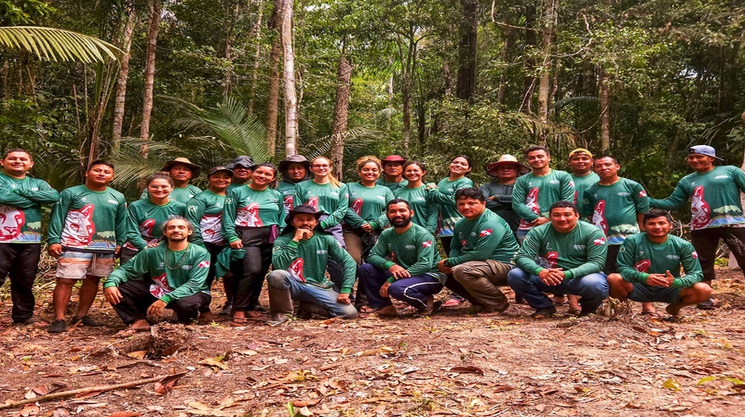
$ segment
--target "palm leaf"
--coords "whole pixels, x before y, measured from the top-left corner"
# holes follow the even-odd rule
[[[79,33],[56,28],[25,26],[13,26],[11,27],[0,27],[0,45],[12,49],[21,49],[35,54],[39,59],[57,61],[70,61],[77,60],[85,63],[98,62],[103,62],[106,55],[115,61],[118,55],[123,53],[120,49],[111,44],[97,38]]]

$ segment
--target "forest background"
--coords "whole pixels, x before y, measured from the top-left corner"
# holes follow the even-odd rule
[[[237,154],[249,154],[259,161],[279,161],[288,153],[331,155],[344,181],[357,180],[352,161],[361,155],[398,153],[427,163],[431,182],[446,175],[449,158],[461,153],[474,159],[473,179],[478,184],[489,180],[481,167],[505,153],[517,154],[528,144],[549,145],[557,168],[566,168],[564,155],[577,146],[616,156],[623,166],[623,175],[641,182],[655,197],[666,196],[688,169],[684,159],[690,144],[712,144],[729,165],[743,162],[745,89],[745,4],[735,0],[598,0],[488,0],[327,0],[54,0],[0,0],[0,27],[41,26],[71,30],[110,42],[114,56],[88,62],[35,52],[0,41],[0,135],[3,148],[21,146],[35,153],[34,173],[59,189],[79,183],[85,162],[102,156],[117,162],[116,187],[135,199],[137,180],[159,169],[164,161],[182,155],[205,167],[224,164]]]

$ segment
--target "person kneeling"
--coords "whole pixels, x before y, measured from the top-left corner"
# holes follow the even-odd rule
[[[358,267],[358,275],[371,307],[375,308],[377,313],[382,316],[394,316],[398,314],[391,302],[391,298],[403,301],[417,309],[418,314],[427,315],[435,313],[439,306],[434,303],[434,295],[442,290],[446,275],[437,271],[439,257],[434,244],[434,236],[424,228],[412,223],[413,212],[406,200],[396,198],[388,202],[386,213],[388,220],[393,227],[383,231],[371,251],[366,263]]]
[[[645,232],[629,236],[621,246],[617,261],[618,273],[609,275],[610,296],[623,301],[627,299],[640,302],[661,302],[669,304],[665,311],[675,317],[679,316],[681,308],[703,302],[709,299],[712,290],[710,286],[702,282],[703,272],[695,249],[691,243],[681,238],[669,234],[672,225],[670,216],[665,210],[653,209],[643,217]],[[680,277],[681,264],[686,275]]]
[[[355,281],[356,262],[337,242],[332,235],[316,230],[319,217],[324,214],[309,205],[300,205],[289,211],[286,221],[288,226],[274,243],[272,258],[274,270],[267,279],[271,314],[270,325],[278,325],[288,320],[293,314],[293,300],[300,300],[300,317],[309,318],[313,313],[328,317],[340,316],[346,319],[356,318],[357,310],[350,303],[350,293]],[[342,265],[344,279],[339,288],[325,276],[329,258]]]
[[[150,327],[146,317],[158,318],[165,308],[174,310],[180,323],[188,324],[198,317],[201,306],[209,306],[211,299],[206,283],[210,265],[210,253],[201,246],[189,243],[188,238],[193,234],[193,226],[182,216],[173,216],[162,225],[164,241],[159,246],[143,250],[125,264],[111,273],[104,284],[104,295],[124,322],[130,325],[129,329],[137,331],[146,330]],[[152,282],[147,282],[137,278],[147,273],[152,277]]]
[[[508,282],[517,295],[522,297],[535,309],[534,318],[543,318],[552,316],[556,311],[552,301],[543,292],[558,294],[574,294],[580,296],[581,316],[593,314],[608,295],[608,284],[605,276],[601,271],[604,265],[607,250],[604,232],[594,225],[579,221],[578,209],[571,203],[559,200],[550,207],[549,216],[550,223],[541,225],[530,230],[518,252],[515,262],[518,267],[508,273]]]

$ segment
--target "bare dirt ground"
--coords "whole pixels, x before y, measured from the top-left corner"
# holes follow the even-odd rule
[[[378,319],[374,314],[355,320],[297,320],[280,327],[263,326],[266,315],[243,327],[231,327],[228,322],[186,327],[165,323],[157,325],[158,343],[148,345],[149,334],[126,337],[116,336],[124,326],[109,306],[96,302],[91,315],[106,322],[105,328],[74,328],[62,335],[50,335],[44,329],[11,325],[7,285],[0,311],[0,405],[55,392],[98,387],[94,392],[0,410],[0,415],[89,416],[283,416],[293,415],[356,416],[423,416],[428,415],[503,416],[653,416],[676,415],[705,416],[740,416],[745,408],[745,284],[741,273],[720,269],[714,292],[721,308],[713,311],[685,309],[686,318],[678,324],[640,315],[640,305],[633,305],[633,312],[609,318],[601,315],[578,319],[565,315],[566,305],[555,319],[534,321],[527,306],[513,304],[505,316],[494,318],[474,316],[468,308],[445,311],[428,318]],[[99,387],[180,373],[181,379],[107,391]],[[38,300],[41,318],[50,320],[51,285],[44,286]],[[169,356],[157,360],[141,356],[148,350]],[[223,301],[217,293],[212,310],[217,309]]]

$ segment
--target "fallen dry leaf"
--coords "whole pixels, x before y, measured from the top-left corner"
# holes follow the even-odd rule
[[[320,399],[317,399],[313,400],[302,400],[292,401],[292,405],[295,407],[303,407],[312,406],[318,404],[320,401]]]
[[[109,415],[108,417],[141,417],[143,413],[135,412],[125,411],[121,411],[119,412],[115,412]]]
[[[40,413],[40,409],[38,406],[34,405],[28,405],[28,404],[24,406],[24,407],[20,412],[20,416],[24,417],[35,416],[39,415]]]
[[[140,360],[144,359],[147,353],[148,352],[144,350],[142,351],[135,351],[127,353],[127,356],[131,357],[131,358]]]
[[[161,395],[164,395],[172,391],[173,388],[177,380],[172,380],[164,384],[160,382],[156,382],[155,385],[155,392]]]
[[[484,375],[484,371],[480,368],[473,366],[457,366],[450,369],[449,372],[453,372],[462,374],[465,373],[472,373],[482,375]]]
[[[218,368],[224,370],[229,370],[229,369],[228,365],[224,364],[219,357],[217,358],[208,358],[201,361],[200,364],[201,364]]]

